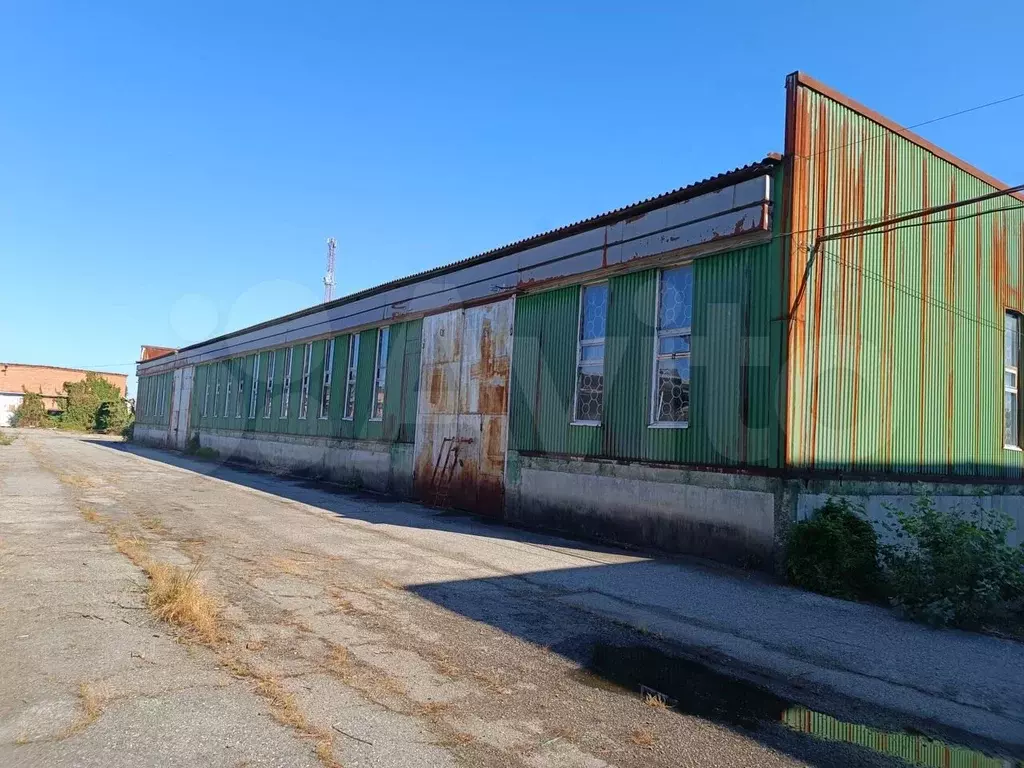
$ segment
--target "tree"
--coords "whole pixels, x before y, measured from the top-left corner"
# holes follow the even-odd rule
[[[43,402],[41,394],[29,392],[23,389],[23,398],[18,407],[14,410],[12,418],[12,425],[18,427],[41,427],[48,423],[48,414]]]
[[[105,428],[100,424],[102,410],[106,404],[123,403],[120,390],[98,374],[89,372],[84,380],[73,382],[65,382],[64,387],[67,396],[65,408],[61,416],[60,421],[63,428],[86,431]],[[115,407],[108,406],[109,418],[117,418],[120,412],[114,413]]]

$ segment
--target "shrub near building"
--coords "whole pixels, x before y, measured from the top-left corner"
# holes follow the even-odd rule
[[[877,601],[884,598],[905,617],[934,625],[977,629],[999,627],[1019,633],[1024,629],[1024,545],[1013,547],[1006,542],[1014,523],[1006,516],[977,505],[973,511],[939,510],[930,498],[922,496],[910,512],[890,511],[891,521],[885,525],[892,543],[879,544],[875,530],[861,511],[844,499],[830,499],[808,519],[794,524],[789,538],[786,564],[788,578],[794,585],[826,595],[848,599]]]

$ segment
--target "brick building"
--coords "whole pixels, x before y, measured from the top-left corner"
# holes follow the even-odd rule
[[[0,362],[0,426],[8,426],[13,412],[21,402],[25,391],[42,394],[46,409],[53,411],[62,409],[65,397],[64,382],[84,380],[87,373],[96,373],[118,389],[122,396],[126,396],[127,384],[127,374],[48,366]]]

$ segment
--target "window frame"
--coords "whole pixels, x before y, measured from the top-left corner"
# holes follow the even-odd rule
[[[213,409],[213,418],[215,419],[220,418],[219,411],[219,404],[221,393],[221,383],[220,376],[223,365],[219,363],[216,366],[217,375],[216,373]]]
[[[244,394],[244,357],[241,357],[236,360],[235,373],[235,386],[236,392],[235,413],[234,415],[237,420],[243,418]]]
[[[289,346],[285,352],[285,358],[284,362],[285,366],[283,374],[281,407],[279,413],[279,419],[287,419],[289,415],[290,403],[291,372],[293,361],[293,353],[294,347]]]
[[[232,376],[233,372],[233,362],[235,361],[229,359],[226,363],[226,388],[223,415],[224,418],[230,418],[231,416],[230,406],[231,402],[231,395],[234,383]]]
[[[209,389],[210,381],[210,365],[206,365],[206,372],[204,378],[204,395],[201,414],[200,417],[205,419],[208,415]]]
[[[1003,410],[1003,446],[1004,450],[1021,451],[1020,374],[1022,325],[1024,325],[1024,316],[1012,309],[1004,308],[1004,349],[1003,372],[1003,391],[1004,395]],[[1014,319],[1017,327],[1016,331],[1017,337],[1015,366],[1009,364],[1006,355],[1006,341],[1007,325],[1010,318]],[[1008,442],[1005,404],[1006,398],[1011,393],[1015,401],[1015,410],[1017,423],[1015,426],[1016,442]],[[1014,378],[1014,386],[1007,385],[1006,378],[1011,372]]]
[[[269,351],[268,356],[267,381],[264,390],[264,404],[262,418],[267,419],[272,418],[272,413],[273,381],[276,371],[277,349]]]
[[[383,421],[384,413],[384,399],[386,395],[386,384],[387,364],[386,359],[382,362],[381,357],[382,343],[386,333],[390,350],[390,325],[378,328],[375,356],[373,386],[371,392],[371,404],[369,421],[378,422]],[[378,387],[381,393],[380,404],[380,414],[376,416],[378,401]]]
[[[657,418],[658,367],[661,360],[688,359],[690,375],[687,381],[692,383],[692,336],[694,305],[693,291],[691,289],[690,325],[682,328],[674,328],[664,332],[660,329],[661,290],[663,277],[666,272],[689,269],[691,273],[690,284],[694,287],[693,264],[693,262],[658,268],[656,277],[655,296],[653,355],[652,360],[648,427],[655,429],[685,429],[689,427],[691,402],[688,395],[686,420],[680,421],[661,420]],[[664,338],[686,337],[688,352],[660,353],[660,341]]]
[[[330,407],[331,391],[333,384],[333,372],[335,341],[335,337],[326,341],[324,349],[324,369],[322,379],[318,420],[328,420],[330,413]]]
[[[308,342],[304,345],[303,358],[303,363],[298,420],[306,420],[308,415],[308,403],[309,387],[311,372],[312,342]]]
[[[255,352],[254,357],[252,371],[252,384],[250,390],[250,397],[248,419],[253,421],[256,417],[256,413],[258,404],[259,384],[260,352]]]
[[[347,421],[353,421],[355,413],[358,359],[360,343],[359,344],[360,333],[354,332],[349,335],[349,341],[348,356],[346,368],[346,380],[344,394],[343,411],[342,420]],[[351,413],[348,407],[351,402]]]
[[[610,305],[611,287],[609,280],[605,279],[579,284],[578,304],[576,358],[574,370],[574,385],[570,426],[599,427],[603,424],[602,419],[592,420],[578,418],[578,404],[580,371],[583,347],[602,346],[601,364],[602,380],[602,400],[605,393],[604,381],[605,369],[605,357],[607,338],[607,332],[608,310]],[[605,335],[598,338],[583,340],[583,313],[585,302],[586,289],[601,285],[607,285],[605,309]]]

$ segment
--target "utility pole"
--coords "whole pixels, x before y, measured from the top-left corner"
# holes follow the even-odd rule
[[[323,279],[324,285],[324,303],[328,303],[333,299],[335,282],[335,258],[336,242],[334,238],[327,238],[327,263],[326,272]]]

